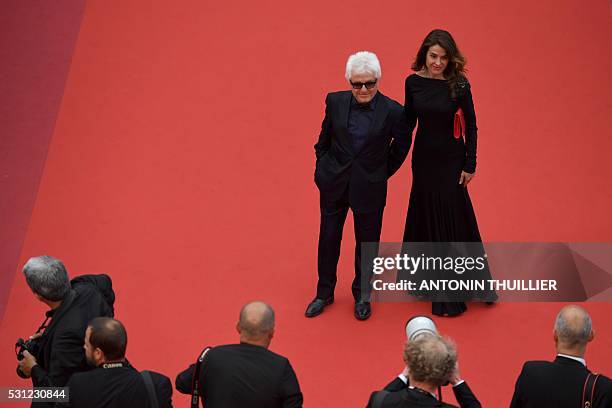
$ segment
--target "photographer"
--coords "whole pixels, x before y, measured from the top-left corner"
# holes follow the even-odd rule
[[[70,395],[70,402],[58,406],[76,408],[99,408],[106,407],[123,408],[147,408],[151,407],[172,408],[172,386],[169,378],[161,374],[149,371],[140,372],[133,367],[125,357],[127,345],[127,333],[122,323],[114,319],[105,317],[98,317],[90,322],[86,331],[85,340],[85,352],[88,363],[96,368],[90,371],[73,375],[68,383]]]
[[[453,406],[437,400],[435,393],[437,388],[448,383],[453,384],[453,391],[461,408],[478,408],[482,406],[466,383],[460,379],[456,349],[452,342],[437,335],[424,335],[406,343],[403,357],[407,367],[402,374],[382,391],[372,393],[367,408],[433,407],[451,407]]]
[[[111,279],[105,275],[84,275],[70,281],[64,264],[59,260],[49,256],[32,257],[23,268],[26,281],[36,298],[50,307],[45,320],[38,330],[21,349],[19,355],[18,374],[25,378],[31,377],[34,387],[64,387],[72,374],[79,371],[88,370],[83,345],[83,341],[88,321],[96,317],[103,316],[113,316],[114,295]],[[33,403],[33,406],[46,406],[42,403]]]
[[[240,336],[240,343],[213,347],[202,359],[202,365],[193,364],[176,376],[176,388],[179,393],[192,394],[193,407],[198,404],[198,398],[201,397],[202,406],[209,408],[225,408],[229,407],[250,408],[301,408],[303,404],[303,396],[295,373],[288,359],[269,350],[275,329],[275,315],[273,309],[264,302],[256,301],[243,306],[236,328]]]

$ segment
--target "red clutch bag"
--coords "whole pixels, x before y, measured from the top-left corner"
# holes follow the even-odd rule
[[[463,112],[461,108],[459,108],[456,112],[454,118],[454,137],[457,139],[461,138],[465,136],[465,121]]]

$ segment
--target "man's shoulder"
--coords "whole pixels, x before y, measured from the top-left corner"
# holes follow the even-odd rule
[[[551,367],[555,364],[554,363],[549,361],[541,360],[529,360],[531,361],[526,361],[523,366],[524,369],[533,369]]]
[[[401,112],[403,109],[403,105],[391,98],[379,92],[381,99],[382,100],[386,103],[390,110],[395,111]]]
[[[609,377],[603,374],[598,373],[594,373],[595,375],[599,375],[598,380],[597,378],[597,383],[600,384],[604,385],[609,391],[610,392],[612,392],[612,379]]]
[[[216,359],[219,358],[221,359],[227,356],[233,356],[241,354],[247,354],[252,357],[264,359],[279,364],[288,362],[287,358],[264,347],[242,343],[237,344],[230,344],[213,347],[209,352],[210,356],[208,357]]]
[[[171,387],[171,382],[168,376],[165,375],[154,371],[147,370],[145,370],[149,372],[153,382],[157,385],[163,386],[167,385]]]
[[[351,91],[349,90],[345,90],[343,91],[337,91],[329,92],[326,97],[326,101],[329,102],[336,102],[343,99],[350,97]]]
[[[172,383],[170,379],[166,375],[156,372],[148,370],[144,370],[150,374],[151,380],[155,389],[156,389],[158,394],[166,393],[169,398],[172,394]],[[142,372],[140,374],[142,377]]]
[[[570,374],[578,376],[586,375],[588,371],[580,362],[571,360],[568,361],[556,359],[555,361],[532,360],[524,363],[521,373],[522,376],[530,376],[536,378],[543,376],[548,376],[557,374],[566,375]]]
[[[111,279],[108,275],[102,274],[97,275],[84,275],[78,276],[71,280],[71,285],[77,295],[77,303],[87,302],[93,296],[103,298],[105,302],[112,306],[115,300],[115,296]]]
[[[525,375],[555,369],[555,365],[554,362],[542,360],[529,360],[531,361],[526,361],[523,365],[521,374]]]
[[[97,368],[93,368],[95,369],[90,369],[86,371],[76,372],[70,377],[69,384],[71,386],[96,383],[103,377],[105,373],[103,369]]]

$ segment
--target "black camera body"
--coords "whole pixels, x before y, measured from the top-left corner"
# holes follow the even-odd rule
[[[35,356],[37,355],[39,348],[39,344],[38,339],[30,339],[26,341],[19,337],[15,345],[15,349],[17,357],[17,360],[21,361],[24,357],[23,352],[26,351]],[[20,369],[17,365],[16,371],[18,376],[25,379],[28,378]]]

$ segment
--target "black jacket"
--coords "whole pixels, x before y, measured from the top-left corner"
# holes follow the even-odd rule
[[[60,407],[81,408],[151,408],[150,398],[142,376],[136,369],[128,365],[120,368],[99,368],[86,372],[74,374],[68,383],[70,403]],[[172,386],[169,378],[161,374],[150,372],[159,408],[172,408]]]
[[[411,143],[411,136],[402,106],[379,92],[374,114],[374,120],[364,145],[360,151],[355,153],[348,132],[348,120],[352,94],[350,90],[327,94],[325,115],[318,141],[315,145],[316,161],[315,182],[321,193],[322,202],[337,201],[349,187],[349,203],[353,210],[360,212],[370,212],[384,207],[386,203],[387,181],[399,168],[407,156]]]
[[[83,346],[85,333],[88,322],[95,317],[105,316],[112,317],[114,313],[113,305],[114,301],[114,295],[111,278],[106,275],[85,275],[76,278],[71,281],[72,288],[67,296],[56,310],[51,311],[46,313],[51,316],[51,322],[40,338],[36,341],[38,348],[34,355],[38,364],[32,368],[31,374],[33,385],[37,387],[61,387],[65,386],[72,374],[81,371],[88,370]],[[33,403],[32,406],[43,407],[45,403]]]
[[[553,362],[541,361],[530,361],[525,363],[516,382],[514,394],[510,406],[511,408],[530,407],[538,407],[575,408],[581,406],[583,388],[589,371],[581,362],[568,358],[557,356]],[[612,408],[612,380],[602,375],[596,382],[592,408]]]
[[[242,343],[215,347],[208,352],[201,367],[200,376],[200,393],[206,408],[226,408],[230,407],[251,408],[277,408],[302,407],[303,397],[294,371],[288,359],[259,346]],[[191,394],[195,364],[176,376],[176,388],[180,393]]]
[[[451,405],[441,402],[432,396],[416,390],[408,388],[408,384],[397,378],[386,386],[384,390],[390,392],[384,398],[380,408],[397,408],[420,407],[453,407]],[[458,386],[452,387],[455,397],[462,408],[479,408],[482,406],[465,381]],[[372,408],[376,392],[371,395],[367,408]]]

